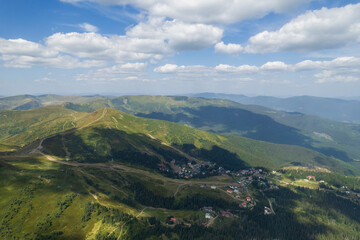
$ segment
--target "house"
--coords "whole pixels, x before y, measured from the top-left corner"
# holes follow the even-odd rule
[[[212,207],[203,207],[203,210],[209,212],[213,211]]]
[[[315,182],[316,180],[315,176],[307,176],[308,181],[309,180],[313,179]]]
[[[211,217],[210,213],[206,213],[205,216],[206,219],[210,219]]]
[[[177,222],[177,219],[173,217],[172,218],[171,217],[169,221],[173,223],[174,224],[178,223]]]
[[[240,190],[236,189],[235,188],[234,193],[239,193],[239,191]]]
[[[227,189],[228,194],[229,193],[232,193],[234,191],[231,189]]]
[[[246,202],[242,202],[240,205],[241,207],[246,208],[247,207],[247,203]]]
[[[211,186],[211,189],[215,190],[216,188],[216,186]]]
[[[230,217],[231,213],[230,212],[221,210],[220,212],[221,216],[226,217]]]
[[[251,201],[251,197],[247,196],[246,199],[249,203]]]
[[[268,215],[273,213],[272,212],[270,208],[265,206],[264,209],[264,215]]]

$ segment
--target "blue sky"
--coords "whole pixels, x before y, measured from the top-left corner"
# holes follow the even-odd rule
[[[2,0],[0,6],[0,95],[57,93],[55,94],[174,94],[208,92],[219,92],[252,95],[290,96],[299,95],[308,95],[332,97],[344,97],[359,96],[360,84],[360,1],[262,0],[185,0],[181,1],[163,0]]]

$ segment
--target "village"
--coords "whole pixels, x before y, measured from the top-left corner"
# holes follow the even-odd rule
[[[252,210],[256,205],[259,200],[254,197],[249,190],[251,184],[255,184],[261,189],[260,192],[264,193],[268,191],[274,191],[279,190],[279,186],[274,183],[274,181],[283,184],[295,184],[298,182],[313,184],[318,184],[319,190],[326,191],[330,191],[321,187],[325,184],[325,180],[317,180],[315,176],[310,175],[293,183],[286,182],[282,180],[282,174],[274,170],[270,172],[262,168],[252,168],[233,170],[228,170],[213,163],[205,162],[198,164],[190,164],[178,166],[175,165],[175,159],[172,163],[176,168],[176,177],[189,180],[193,178],[196,179],[200,179],[213,176],[229,176],[234,180],[234,184],[220,185],[203,183],[199,184],[200,188],[209,191],[213,191],[226,194],[234,199],[238,201],[239,210],[234,212],[224,209],[215,209],[211,206],[203,206],[200,210],[204,212],[202,225],[206,227],[211,226],[218,217],[235,218],[239,217],[239,212],[247,210]],[[272,205],[276,202],[276,198],[268,198],[268,205],[264,207],[263,215],[276,215]],[[349,190],[346,186],[342,186],[338,191],[340,194],[351,196],[360,200],[360,194]],[[178,220],[174,217],[168,218],[168,224],[173,225],[178,223]]]
[[[213,176],[228,176],[232,178],[234,183],[225,185],[208,184],[204,183],[199,184],[200,188],[210,191],[226,194],[238,202],[239,210],[235,213],[233,213],[228,210],[222,209],[215,209],[211,206],[204,206],[199,210],[204,211],[204,217],[205,221],[201,224],[207,227],[213,224],[214,220],[220,216],[228,218],[234,218],[239,217],[238,213],[245,210],[252,210],[258,201],[251,193],[249,190],[249,185],[256,184],[260,186],[263,192],[264,191],[278,190],[280,188],[272,182],[267,180],[267,177],[271,174],[263,168],[255,168],[253,167],[245,169],[229,170],[219,166],[214,163],[207,162],[182,164],[180,166],[176,164],[175,159],[170,163],[172,169],[175,169],[175,176],[182,179],[200,179]],[[269,205],[264,207],[264,215],[268,215],[275,214],[272,205],[275,201],[275,199],[268,199]],[[167,222],[171,225],[179,223],[175,217],[170,217]],[[166,165],[161,164],[159,169],[162,171],[167,171]]]

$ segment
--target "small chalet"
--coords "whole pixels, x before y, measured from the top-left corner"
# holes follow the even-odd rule
[[[247,203],[246,202],[242,202],[241,204],[241,208],[242,207],[246,208],[247,207]]]
[[[171,217],[169,221],[173,223],[174,224],[178,223],[177,222],[177,219],[173,217],[172,218]]]
[[[272,214],[272,212],[270,208],[265,206],[264,209],[264,214],[267,215]]]
[[[249,203],[251,201],[251,197],[247,196],[246,199]]]
[[[230,217],[231,213],[230,212],[221,210],[220,212],[221,216],[226,217]]]
[[[315,182],[316,180],[315,176],[307,176],[308,181],[309,180],[313,179]]]
[[[234,191],[231,189],[227,189],[228,194],[229,193],[232,193]]]
[[[212,207],[203,207],[203,210],[206,211],[210,212],[213,211]]]

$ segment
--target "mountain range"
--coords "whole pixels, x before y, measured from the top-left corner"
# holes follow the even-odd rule
[[[360,125],[333,121],[306,114],[285,112],[254,105],[244,105],[228,100],[178,96],[128,96],[114,97],[92,96],[87,97],[50,95],[38,96],[26,95],[0,99],[1,105],[12,110],[0,110],[0,230],[1,239],[225,239],[232,239],[236,236],[252,239],[290,239],[296,235],[298,239],[336,239],[343,237],[354,239],[359,238],[360,188],[360,166],[357,161]],[[24,105],[29,106],[29,110],[13,110]],[[34,101],[39,104],[25,104]]]

